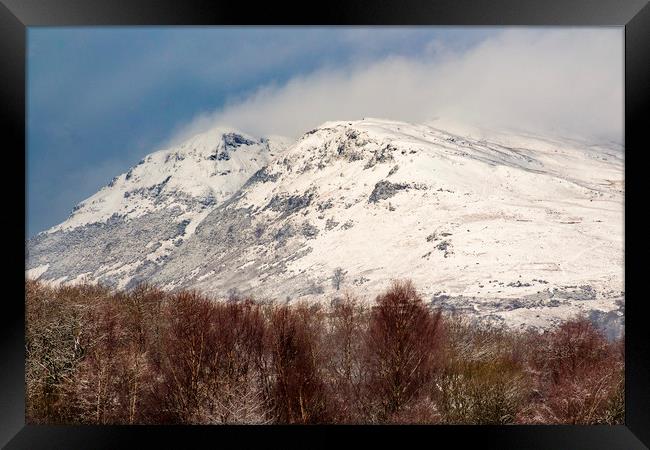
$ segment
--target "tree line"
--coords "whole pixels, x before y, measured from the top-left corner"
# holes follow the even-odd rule
[[[28,423],[69,424],[294,424],[330,423],[351,424],[384,423],[468,424],[619,424],[624,422],[624,340],[609,341],[585,318],[574,318],[544,333],[517,331],[474,324],[460,316],[446,315],[425,305],[411,281],[398,281],[368,305],[347,294],[331,305],[262,303],[232,295],[220,302],[193,291],[170,293],[144,285],[127,292],[89,285],[53,288],[35,281],[26,281],[26,413]]]

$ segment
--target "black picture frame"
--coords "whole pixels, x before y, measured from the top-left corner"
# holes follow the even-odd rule
[[[25,241],[4,238],[11,253],[24,262],[8,260],[5,283],[15,288],[11,295],[4,294],[1,317],[0,344],[2,351],[0,378],[0,443],[8,448],[121,448],[145,444],[184,448],[193,445],[225,446],[227,441],[247,448],[254,437],[263,445],[333,446],[360,437],[367,447],[374,444],[414,444],[416,440],[439,448],[441,442],[453,442],[454,447],[472,444],[486,448],[555,449],[637,449],[650,447],[650,341],[645,302],[642,292],[643,246],[634,244],[644,240],[639,221],[634,219],[634,201],[643,209],[644,166],[641,162],[646,136],[650,78],[650,7],[647,0],[554,0],[430,1],[402,0],[357,2],[334,0],[314,5],[282,5],[272,2],[256,5],[246,2],[146,0],[114,1],[102,0],[0,0],[0,109],[5,127],[3,135],[5,168],[3,201],[9,219],[25,209],[26,199],[17,193],[20,177],[25,184],[26,27],[53,26],[157,25],[445,25],[619,26],[625,29],[625,242],[634,243],[625,246],[626,319],[626,366],[625,425],[613,426],[278,426],[256,427],[217,426],[212,427],[94,426],[45,426],[25,425],[24,374],[24,304],[19,297],[23,292]]]

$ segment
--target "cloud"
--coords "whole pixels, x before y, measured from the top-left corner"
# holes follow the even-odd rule
[[[622,142],[623,130],[623,34],[620,28],[585,29],[530,28],[505,30],[467,49],[458,49],[434,40],[420,54],[405,56],[395,55],[342,67],[320,69],[303,76],[297,76],[282,84],[269,84],[261,87],[246,97],[232,100],[218,110],[201,114],[189,123],[179,128],[171,142],[175,142],[215,125],[231,126],[257,135],[280,134],[294,137],[328,120],[350,120],[372,117],[421,122],[441,117],[481,126],[524,130],[532,132]]]

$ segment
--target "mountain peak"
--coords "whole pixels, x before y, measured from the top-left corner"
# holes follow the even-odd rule
[[[110,183],[95,194],[76,205],[66,221],[50,229],[47,233],[71,229],[89,224],[105,222],[112,217],[136,218],[161,208],[178,206],[183,210],[201,208],[224,200],[231,195],[256,171],[267,164],[274,153],[287,145],[287,140],[279,138],[257,138],[231,128],[218,127],[196,135],[175,146],[148,154],[126,172],[113,178]]]
[[[325,122],[290,145],[286,139],[254,137],[234,130],[214,129],[191,138],[177,146],[151,155],[79,206],[65,225],[29,242],[29,273],[54,282],[73,282],[81,276],[119,287],[130,287],[142,279],[168,289],[193,288],[222,297],[232,287],[259,297],[316,299],[338,294],[331,289],[331,271],[340,266],[348,273],[345,287],[369,299],[385,288],[391,278],[412,278],[421,288],[423,296],[448,307],[460,308],[511,323],[549,324],[556,316],[598,310],[610,312],[621,295],[620,260],[612,264],[612,255],[622,255],[622,159],[614,153],[571,142],[511,134],[450,132],[439,122],[420,124],[370,118],[361,120]]]

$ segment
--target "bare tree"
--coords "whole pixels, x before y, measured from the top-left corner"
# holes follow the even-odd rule
[[[342,269],[341,267],[338,267],[334,269],[332,279],[332,284],[333,286],[337,291],[340,290],[341,285],[343,282],[345,278],[345,276],[347,272]]]
[[[326,308],[319,304],[262,304],[240,296],[237,301],[217,301],[193,291],[170,293],[143,285],[127,292],[87,285],[52,287],[36,282],[26,281],[26,418],[29,423],[70,424],[168,424],[358,423],[447,423],[482,424],[525,423],[620,424],[624,419],[624,343],[621,337],[612,342],[587,319],[570,320],[542,334],[502,329],[441,315],[424,304],[411,282],[395,282],[370,308],[346,294]],[[339,267],[335,272],[339,289],[345,272]]]
[[[580,318],[566,322],[540,340],[539,348],[533,354],[533,367],[539,375],[538,384],[540,395],[539,402],[529,409],[526,420],[530,422],[576,424],[621,423],[624,417],[624,351],[621,345],[608,342],[603,333],[599,330],[586,318]]]
[[[324,383],[319,369],[322,364],[321,342],[322,324],[319,312],[303,305],[292,307],[283,304],[272,311],[270,327],[270,341],[275,379],[273,394],[276,418],[281,423],[322,423],[328,421],[328,402]]]
[[[377,298],[377,303],[372,312],[366,339],[366,357],[372,373],[368,388],[377,402],[377,413],[374,419],[382,422],[399,420],[398,416],[402,409],[422,394],[423,389],[431,379],[435,366],[441,331],[441,313],[433,314],[424,304],[410,281],[394,283],[387,293]]]
[[[326,369],[328,373],[329,385],[329,395],[335,404],[335,419],[342,423],[354,423],[362,420],[368,405],[367,399],[363,395],[363,387],[368,375],[368,369],[362,358],[363,340],[367,322],[367,309],[354,298],[347,293],[341,300],[334,303],[328,315],[327,348],[327,362]]]

